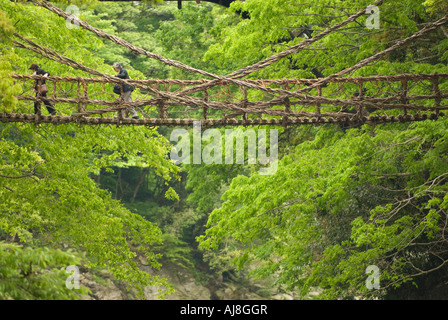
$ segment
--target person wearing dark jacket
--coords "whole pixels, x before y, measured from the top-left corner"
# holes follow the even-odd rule
[[[131,85],[124,84],[123,87],[122,92],[118,85],[116,85],[116,87],[119,91],[120,96],[125,102],[129,102],[133,100],[132,99],[131,94],[134,89]],[[113,65],[114,70],[119,73],[115,76],[122,79],[128,79],[130,78],[125,68],[119,63],[115,62]],[[134,107],[128,107],[128,111],[129,111],[133,119],[139,119],[139,117]],[[121,110],[121,114],[124,119],[125,116],[125,109]]]
[[[44,83],[45,85],[45,79],[41,79],[43,80],[36,80],[36,83],[34,88],[33,93],[36,92],[36,97],[38,96],[43,97],[47,97],[47,93],[45,92],[39,92],[40,88]],[[42,69],[36,64],[32,64],[30,67],[30,70],[34,71],[33,75],[44,75],[45,77],[49,76],[49,73]],[[56,110],[52,104],[48,101],[44,101],[44,103],[50,115],[56,115]],[[37,100],[34,104],[34,113],[37,115],[40,104]]]

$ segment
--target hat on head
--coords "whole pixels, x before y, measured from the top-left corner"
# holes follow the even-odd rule
[[[35,70],[39,69],[39,66],[36,64],[32,64],[29,69],[31,70]]]

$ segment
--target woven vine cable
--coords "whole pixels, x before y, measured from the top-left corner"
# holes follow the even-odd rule
[[[296,94],[299,92],[307,91],[311,89],[325,84],[330,78],[334,78],[355,70],[369,63],[406,44],[446,23],[448,17],[448,13],[445,17],[415,33],[412,36],[400,41],[393,46],[362,61],[357,64],[338,73],[331,75],[312,85],[299,90],[295,94],[285,90],[268,88],[260,86],[251,88],[258,90],[264,90],[272,94],[282,94],[281,100],[292,96],[299,99],[305,99],[309,97]],[[218,79],[230,81],[238,85],[245,85],[251,87],[247,82],[241,82],[226,77],[222,77],[205,71],[193,68],[174,60],[167,59],[159,55],[154,54],[136,46],[118,37],[111,35],[91,26],[86,22],[78,20],[79,25],[101,37],[108,39],[129,49],[133,52],[145,55],[151,58],[159,60],[169,65],[189,71],[198,73]],[[344,21],[328,29],[312,38],[303,41],[297,45],[290,48],[282,52],[251,66],[233,72],[230,76],[236,76],[241,77],[250,73],[261,69],[275,62],[288,55],[298,52],[307,46],[322,38],[333,31],[353,21],[357,18],[365,13],[367,9],[362,9]],[[71,16],[47,1],[33,0],[36,3],[66,19]],[[194,92],[194,90],[204,90],[206,86],[214,85],[213,81],[205,85],[201,85],[195,88],[191,88],[177,93],[178,96]],[[380,0],[375,2],[375,5],[380,5],[384,1]]]
[[[143,104],[138,102],[128,103],[119,103],[122,105],[102,110],[92,110],[77,114],[78,116],[85,115],[110,112],[126,108],[130,106],[140,107],[146,104],[157,104],[161,98],[172,99],[188,105],[198,105],[218,110],[223,109],[229,109],[239,111],[243,111],[243,108],[233,103],[227,102],[224,104],[211,101],[205,101],[198,98],[177,96],[178,94],[174,95],[134,82],[134,86],[150,91],[153,95],[160,96],[146,101]],[[30,40],[16,33],[15,36],[32,45],[28,46],[13,39],[14,44],[21,48],[27,49],[40,54],[45,57],[72,67],[92,74],[101,76],[109,82],[116,83],[127,83],[131,84],[131,80],[125,80],[114,77],[85,66],[71,59],[61,55],[53,50],[37,44]],[[341,99],[330,99],[320,98],[320,103],[351,105],[355,103],[360,103],[365,104],[368,102],[363,102],[345,101]],[[255,113],[277,114],[278,111],[265,110],[257,108],[251,111]],[[306,103],[312,103],[316,98],[311,96],[301,95],[302,99],[307,100]],[[261,89],[266,87],[257,85],[251,82],[249,86],[257,89]],[[294,116],[300,116],[300,113],[291,112],[287,115]],[[64,102],[69,100],[54,99],[53,102]],[[271,104],[278,104],[277,100],[274,99]],[[97,101],[91,101],[91,103],[104,104]],[[51,98],[39,98],[51,101]],[[116,101],[110,104],[117,104]],[[265,108],[269,106],[268,103]]]
[[[328,83],[352,83],[356,84],[360,82],[371,82],[375,81],[384,82],[397,82],[403,80],[411,81],[426,80],[432,81],[435,77],[448,79],[448,73],[435,73],[431,74],[411,74],[389,75],[368,76],[362,77],[362,76],[342,78],[335,78],[329,79]],[[214,81],[205,79],[195,80],[163,79],[126,79],[129,84],[140,84],[144,85],[159,84],[186,85],[192,85],[205,84]],[[281,85],[288,84],[290,85],[311,82],[310,83],[318,82],[320,79],[280,79],[254,80],[244,79],[242,80],[257,85],[265,86],[268,85]],[[83,81],[105,83],[111,83],[106,79],[102,78],[98,78],[61,76],[51,76],[55,81],[74,82]],[[16,79],[40,79],[41,76],[37,75],[28,75],[12,74],[12,77]],[[218,82],[218,84],[223,85],[232,84],[223,80],[222,82]]]
[[[362,9],[356,13],[345,20],[327,29],[313,37],[302,41],[298,44],[290,48],[268,58],[252,65],[245,67],[235,71],[230,74],[225,76],[225,78],[235,79],[244,77],[250,74],[274,63],[285,57],[294,53],[298,53],[307,47],[321,39],[327,35],[343,26],[352,22],[362,15],[366,13],[366,9]],[[184,91],[178,94],[186,94],[206,89],[206,87],[213,85],[214,80],[212,82],[195,87]],[[377,5],[381,5],[384,0],[378,0],[373,4]]]
[[[122,79],[102,73],[96,70],[87,67],[71,59],[61,55],[53,50],[37,44],[30,40],[16,33],[14,35],[32,46],[28,46],[13,39],[15,46],[33,51],[51,59],[69,66],[92,74],[101,76],[111,83],[127,83],[132,85],[132,81]],[[205,101],[199,98],[179,96],[179,93],[175,94],[170,94],[138,83],[134,81],[134,85],[142,89],[150,91],[154,95],[158,97],[146,101],[147,104],[157,104],[161,98],[166,99],[171,99],[188,105],[197,105],[219,110],[222,109],[228,109],[242,112],[243,108],[234,103],[227,102],[224,104],[211,101]],[[258,85],[253,82],[240,81],[248,84],[247,86],[257,90],[265,91],[268,89],[276,91],[280,90],[290,96],[301,99],[300,103],[309,105],[322,103],[326,104],[352,106],[354,105],[359,106],[376,107],[373,104],[365,100],[355,100],[333,99],[293,93],[288,92],[282,89],[273,89],[262,85]],[[263,113],[272,114],[272,111],[260,109],[275,105],[283,105],[282,100],[286,97],[279,97],[267,102],[263,102],[259,104],[259,108],[252,108],[251,113]],[[120,106],[109,109],[105,112],[120,110],[137,104],[127,103],[122,103]],[[98,109],[94,111],[87,111],[78,115],[85,115],[97,113]],[[292,116],[299,114],[292,112],[286,114]],[[49,97],[45,99],[51,101]],[[142,106],[141,103],[136,106]]]
[[[102,76],[110,82],[117,83],[130,83],[126,80],[105,74],[91,68],[89,68],[71,59],[61,55],[53,50],[35,43],[33,41],[22,36],[15,32],[14,35],[32,46],[28,46],[14,39],[13,42],[16,46],[33,51],[40,54],[45,57],[72,67],[95,75]],[[204,106],[213,109],[232,109],[237,110],[241,109],[237,105],[227,102],[226,106],[212,101],[205,101],[198,98],[178,96],[178,94],[174,95],[140,84],[136,84],[136,86],[142,89],[150,91],[154,95],[159,97],[147,102],[156,104],[161,99],[172,99],[187,104]],[[129,103],[122,103],[122,106],[109,109],[104,112],[108,112],[126,108],[133,105]],[[249,86],[255,89],[260,89],[260,86],[253,84],[249,84]],[[85,115],[93,113],[92,111],[87,111],[78,115]],[[43,98],[49,101],[52,100],[49,98]]]
[[[94,33],[98,36],[112,41],[131,50],[132,53],[144,55],[149,57],[160,61],[168,65],[186,70],[187,71],[201,74],[202,75],[214,78],[223,79],[223,77],[214,74],[209,72],[194,68],[175,60],[169,59],[157,54],[155,54],[144,49],[138,47],[132,44],[127,41],[116,36],[105,33],[105,32],[90,25],[87,22],[77,19],[79,26],[85,29]],[[36,4],[45,8],[62,17],[67,20],[67,19],[72,18],[72,16],[45,0],[42,1],[38,0],[31,0]]]
[[[374,101],[370,99],[371,101],[351,99],[330,99],[322,97],[315,97],[307,95],[301,95],[294,92],[292,93],[282,89],[274,89],[248,81],[237,81],[233,79],[224,78],[207,82],[204,85],[210,86],[215,81],[231,83],[271,93],[285,94],[284,96],[275,98],[267,102],[249,102],[242,105],[226,102],[225,104],[215,103],[191,97],[180,97],[181,93],[194,88],[184,90],[173,95],[168,93],[159,91],[147,86],[139,85],[136,86],[147,90],[155,95],[161,97],[151,100],[147,100],[143,103],[150,103],[157,104],[161,99],[171,99],[182,103],[189,104],[199,105],[219,110],[227,109],[239,112],[240,114],[249,112],[256,113],[265,113],[271,115],[283,114],[293,116],[311,116],[311,113],[292,113],[291,111],[273,110],[267,110],[267,108],[273,105],[284,105],[283,100],[288,97],[293,97],[304,100],[292,103],[300,103],[306,105],[314,105],[323,103],[335,105],[384,108],[388,109],[393,108],[413,108],[417,110],[441,110],[444,106],[436,108],[419,105],[410,106],[406,104],[378,104],[380,100]],[[127,83],[126,81],[107,75],[86,67],[68,58],[61,56],[55,51],[38,45],[28,39],[15,35],[33,46],[29,47],[15,40],[17,46],[28,49],[54,60],[91,73],[97,75],[103,76],[107,80],[112,82]],[[402,40],[395,45],[388,49],[364,60],[349,69],[358,68],[376,59],[392,50],[402,46],[445,23],[448,15],[433,24],[428,25],[423,29],[406,39]],[[308,80],[312,85],[298,91],[307,90],[313,87],[318,87],[324,81],[328,81],[337,76],[337,73],[322,80],[318,79],[317,82]],[[96,113],[122,109],[133,104],[122,104],[121,106],[105,109],[95,110]],[[138,102],[138,106],[143,106],[142,102]],[[342,113],[339,113],[340,116],[346,116]],[[280,56],[276,55],[275,60]],[[117,104],[115,101],[110,104]],[[94,111],[89,111],[91,115]],[[349,72],[347,69],[342,71]],[[97,100],[91,100],[93,103]]]
[[[274,89],[261,87],[257,88],[272,93],[284,94],[278,98],[280,99],[285,99],[289,97],[294,97],[300,99],[304,99],[304,95],[299,95],[300,92],[308,91],[314,88],[320,87],[325,84],[330,80],[341,76],[358,69],[370,63],[383,57],[392,51],[409,44],[416,39],[442,26],[448,22],[448,12],[445,16],[433,23],[427,25],[422,29],[416,32],[407,38],[401,40],[392,46],[359,62],[353,66],[328,76],[322,79],[319,79],[311,85],[293,92],[289,92],[281,89]],[[241,71],[242,69],[234,72],[228,76],[236,83],[234,79],[236,77],[243,76],[267,66],[281,58],[289,54],[285,51],[277,55],[271,57],[252,66],[258,66],[255,68],[247,67],[248,71]],[[208,85],[212,84],[214,81],[209,82],[211,83],[198,86],[185,91],[187,93],[191,93],[196,88],[203,90]],[[238,72],[242,72],[238,76]]]
[[[251,87],[257,90],[263,90],[274,95],[281,94],[280,100],[289,97],[294,97],[300,99],[306,99],[310,97],[301,95],[280,89],[273,89],[260,86],[252,87],[249,83],[237,81],[234,79],[223,77],[201,70],[193,68],[174,60],[167,59],[159,55],[154,54],[143,49],[135,46],[120,38],[106,33],[98,29],[91,26],[84,21],[78,20],[80,26],[96,34],[101,37],[108,39],[129,49],[133,52],[145,55],[152,58],[157,59],[169,65],[184,69],[191,72],[195,72],[222,80],[230,81],[236,84]],[[310,86],[299,90],[298,92],[302,92],[323,85],[330,79],[347,73],[357,69],[383,56],[393,50],[405,45],[428,32],[433,30],[441,25],[445,24],[448,18],[448,13],[443,18],[415,33],[412,36],[400,41],[395,45],[360,62],[354,66],[346,69],[336,74],[331,75]],[[327,34],[346,24],[351,22],[366,12],[365,8],[342,22],[332,27],[310,39],[303,41],[299,44],[271,57],[252,66],[247,67],[232,73],[236,75],[237,73],[247,74],[265,67],[292,53],[298,52],[306,46],[318,40]],[[32,0],[37,4],[53,12],[66,19],[70,17],[67,13],[56,7],[47,1]],[[189,93],[193,90],[204,90],[205,85],[201,85],[195,88],[191,88],[177,93],[177,97]],[[383,1],[375,1],[375,4],[380,5]],[[214,85],[213,80],[207,85]]]
[[[425,86],[434,93],[430,95],[408,95],[405,100],[424,99],[431,99],[435,101],[436,107],[431,107],[404,103],[398,104],[390,104],[376,103],[371,105],[379,109],[391,109],[395,108],[420,110],[429,111],[435,110],[436,114],[429,115],[419,114],[409,117],[405,115],[380,117],[374,116],[367,118],[357,114],[341,112],[328,112],[324,113],[308,112],[300,112],[292,113],[282,109],[263,110],[259,105],[255,107],[248,107],[249,101],[242,101],[242,109],[229,115],[224,115],[223,119],[211,119],[210,125],[231,125],[242,124],[246,125],[267,124],[278,124],[278,119],[258,119],[255,121],[248,119],[239,120],[228,118],[249,112],[251,113],[260,112],[275,116],[281,116],[290,115],[306,117],[309,119],[283,119],[279,125],[297,125],[315,123],[317,124],[339,122],[337,123],[351,123],[355,124],[361,122],[368,123],[418,121],[426,119],[436,119],[443,115],[439,110],[448,109],[448,105],[441,105],[440,101],[448,96],[438,90],[438,82],[440,75],[435,74],[433,75],[408,75],[408,79],[422,79],[432,81],[432,87]],[[31,122],[29,116],[33,117],[35,115],[23,114],[3,114],[0,121],[11,122]],[[43,118],[43,120],[33,118],[34,122],[63,123],[74,122],[71,118],[81,120],[77,115],[58,117],[53,119]],[[185,124],[185,119],[153,119],[149,122],[138,122],[138,124],[159,124],[164,125]],[[59,81],[64,81],[73,82],[78,77],[48,77],[47,79],[56,83],[55,78]],[[81,102],[88,102],[94,104],[114,105],[116,101],[101,101],[88,99]],[[13,78],[20,79],[29,79],[33,80],[44,77],[35,75],[13,75]],[[57,102],[65,102],[74,104],[78,104],[80,100],[72,99],[56,98],[58,99],[48,99]],[[108,79],[98,79],[84,78],[83,82],[88,83],[108,82]],[[111,120],[89,120],[84,124],[107,124]],[[371,98],[376,100],[387,101],[391,98],[399,101],[402,96],[399,94],[393,97],[379,98]],[[95,111],[101,113],[112,111],[109,107]],[[17,97],[29,100],[36,101],[40,98],[31,97]],[[400,82],[409,80],[400,76]],[[145,101],[138,101],[137,104],[145,105]],[[388,78],[381,76],[384,82],[388,82]],[[125,124],[135,124],[135,122],[125,122]],[[322,117],[331,117],[324,121]],[[397,82],[397,76],[392,76],[395,80]],[[262,104],[264,102],[260,101],[256,103]],[[289,101],[290,105],[295,101]],[[343,79],[347,81],[353,79]],[[446,75],[441,78],[447,78]]]
[[[262,61],[233,72],[226,77],[231,77],[240,78],[246,76],[251,73],[260,70],[285,57],[294,53],[298,53],[306,47],[345,25],[356,20],[358,18],[366,13],[366,9],[362,9],[345,20],[337,24],[310,38],[303,41],[298,44],[287,49]],[[383,0],[376,0],[373,4],[377,6],[381,5],[383,2]]]
[[[251,86],[247,83],[242,83],[234,79],[213,74],[202,70],[196,69],[174,60],[168,59],[135,46],[119,37],[108,34],[90,25],[86,21],[77,20],[80,26],[87,30],[93,32],[98,36],[112,41],[127,48],[134,53],[145,55],[163,62],[169,65],[183,69],[190,72],[194,72],[220,80],[225,80],[230,81],[238,85],[242,85]],[[333,31],[353,21],[357,18],[365,13],[367,9],[362,9],[352,16],[310,39],[305,40],[297,45],[290,48],[256,64],[231,73],[234,74],[242,73],[245,75],[265,67],[273,63],[290,54],[299,52],[304,48],[319,40]],[[70,15],[48,2],[49,1],[31,0],[35,3],[49,10],[66,19],[70,18]],[[204,84],[195,88],[191,88],[187,90],[178,93],[179,96],[206,89]],[[270,88],[265,88],[269,93],[273,94],[277,93],[288,94],[288,92],[274,91]],[[206,85],[211,86],[215,85],[214,81]],[[376,4],[381,4],[383,0],[377,0]],[[253,88],[257,89],[261,88]]]
[[[106,74],[85,66],[71,59],[61,55],[55,51],[35,43],[33,41],[22,36],[17,33],[14,33],[15,36],[30,44],[31,46],[26,45],[18,41],[13,39],[13,43],[18,47],[30,50],[50,59],[67,65],[75,69],[81,70],[104,78],[113,83],[132,84],[126,79],[122,79]],[[206,102],[198,98],[177,96],[160,91],[148,86],[140,84],[135,84],[135,86],[151,92],[155,96],[159,96],[158,98],[154,98],[149,102],[157,103],[161,98],[177,100],[178,101],[186,104],[199,105],[215,109],[221,109],[222,106],[212,101]],[[107,111],[108,112],[123,109],[132,104],[127,103],[123,103],[121,107],[116,107],[115,109]],[[78,115],[86,115],[92,112],[87,111],[85,112]],[[229,107],[238,107],[236,106],[232,106],[229,102]],[[46,98],[46,100],[51,100],[50,98]]]
[[[422,29],[416,32],[409,37],[401,40],[392,46],[359,62],[356,64],[337,73],[332,74],[305,88],[299,90],[296,92],[301,92],[310,90],[319,86],[323,85],[333,78],[340,77],[345,74],[349,73],[362,67],[370,63],[383,57],[392,51],[409,44],[416,39],[442,26],[448,22],[448,13],[440,19],[433,23],[427,25]]]

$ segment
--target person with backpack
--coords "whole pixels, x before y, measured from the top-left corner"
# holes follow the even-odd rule
[[[119,94],[122,99],[126,102],[128,102],[132,101],[132,92],[135,88],[130,85],[126,84],[123,84],[123,88],[118,84],[116,84],[113,89],[114,93]],[[130,78],[126,70],[120,63],[116,62],[114,64],[113,62],[113,67],[116,72],[119,74],[115,75],[115,76],[122,79],[130,79]],[[129,111],[133,119],[139,119],[139,117],[134,107],[128,107],[128,111]],[[125,116],[125,111],[126,110],[122,109],[121,114],[124,119]]]
[[[46,86],[45,79],[39,79],[41,80],[36,80],[35,86],[33,92],[34,93],[36,93],[36,97],[47,97],[47,94],[48,90]],[[30,70],[34,71],[33,75],[42,75],[47,78],[50,74],[46,71],[42,69],[36,64],[32,64],[30,67]],[[44,103],[50,115],[56,115],[56,110],[52,104],[48,101],[44,101]],[[40,103],[39,101],[35,101],[34,106],[34,113],[37,114],[39,109]]]

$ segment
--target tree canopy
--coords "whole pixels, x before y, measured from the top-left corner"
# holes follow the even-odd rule
[[[152,268],[160,268],[159,256],[150,247],[161,242],[161,230],[140,215],[132,213],[117,200],[113,199],[110,193],[100,189],[92,178],[102,170],[110,170],[116,163],[132,160],[133,166],[153,168],[155,173],[167,182],[176,177],[178,169],[168,158],[170,143],[153,128],[130,128],[59,126],[34,126],[2,124],[0,147],[2,156],[0,161],[1,229],[3,241],[12,237],[28,246],[26,250],[36,249],[36,256],[41,245],[63,249],[67,246],[85,254],[83,265],[90,267],[103,268],[140,291],[147,285],[164,285],[166,294],[173,289],[165,280],[151,275],[141,269],[136,258],[137,253],[145,257]],[[65,28],[65,21],[46,10],[30,3],[16,3],[2,0],[0,7],[4,16],[8,16],[5,32],[12,28],[20,34],[31,38],[96,69],[111,73],[111,67],[93,53],[102,43],[83,30]],[[25,50],[16,48],[8,42],[1,50],[2,67],[13,69],[15,73],[27,74],[30,65],[35,62],[55,75],[84,75],[82,72],[43,58]],[[47,251],[48,263],[63,263],[76,260],[58,258],[61,254],[57,251]],[[10,86],[7,91],[2,91],[6,101],[14,93]],[[37,294],[24,297],[31,298],[42,297]],[[16,85],[13,89],[27,90]],[[6,77],[6,85],[12,83]],[[166,194],[172,198],[173,191]],[[2,106],[8,107],[7,103],[3,101]],[[29,264],[40,262],[31,260]]]
[[[279,130],[279,164],[275,174],[263,175],[250,164],[175,165],[168,155],[172,147],[167,128],[13,124],[0,124],[0,238],[0,255],[7,264],[0,267],[0,297],[6,299],[76,299],[79,295],[65,287],[67,265],[105,269],[141,294],[147,285],[163,287],[162,295],[172,293],[172,287],[167,281],[143,270],[139,259],[142,255],[150,268],[159,269],[163,259],[185,268],[195,269],[207,261],[212,277],[227,271],[250,270],[250,275],[259,278],[273,278],[279,287],[298,292],[304,297],[315,288],[323,290],[317,297],[324,299],[414,297],[417,289],[425,292],[441,287],[448,278],[445,229],[447,219],[448,119],[415,123],[349,127],[336,125],[271,128]],[[246,0],[232,2],[229,10],[209,3],[187,3],[179,11],[173,3],[119,2],[105,4],[88,1],[79,1],[80,17],[92,25],[151,51],[213,73],[223,75],[265,59],[323,31],[371,4],[367,0],[329,1]],[[14,31],[102,73],[113,74],[112,63],[118,61],[124,64],[132,78],[170,78],[193,79],[200,77],[138,55],[79,28],[67,28],[65,20],[32,2],[0,1],[0,110],[9,111],[19,107],[15,95],[33,89],[7,76],[12,73],[27,74],[32,63],[36,63],[55,76],[89,76],[83,72],[15,46],[12,40]],[[389,47],[447,13],[448,0],[407,0],[399,2],[378,1],[380,29],[368,28],[366,14],[304,49],[249,75],[250,79],[317,78],[331,75]],[[448,73],[448,27],[444,26],[348,75],[353,76]],[[366,285],[367,267],[376,265],[380,273],[380,288],[374,291]],[[448,81],[440,81],[440,89],[448,90]],[[418,86],[410,86],[412,94],[420,94]],[[380,90],[371,83],[366,93]]]
[[[445,230],[447,194],[444,181],[447,170],[446,120],[402,125],[365,126],[354,129],[331,127],[288,129],[292,132],[286,144],[278,172],[272,176],[253,175],[235,177],[223,197],[224,204],[210,214],[205,234],[198,237],[201,247],[232,256],[239,267],[254,266],[252,274],[257,277],[276,276],[280,286],[300,289],[304,296],[314,288],[324,288],[320,298],[345,298],[357,296],[393,297],[400,286],[410,281],[428,291],[438,277],[446,277]],[[233,2],[232,11],[246,12],[251,18],[219,29],[219,41],[210,48],[204,57],[226,68],[236,69],[254,63],[301,41],[306,33],[310,37],[329,26],[341,21],[359,9],[371,4],[367,1],[338,1],[294,2],[271,0],[260,5],[257,1]],[[406,1],[398,3],[384,2],[380,7],[380,30],[366,28],[364,17],[336,31],[305,50],[253,74],[253,78],[309,77],[328,76],[384,49],[444,14],[447,2]],[[447,34],[444,27],[370,65],[353,72],[352,76],[387,75],[409,73],[442,73],[447,71]],[[381,290],[370,290],[365,284],[368,265],[377,265],[381,273]]]

